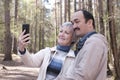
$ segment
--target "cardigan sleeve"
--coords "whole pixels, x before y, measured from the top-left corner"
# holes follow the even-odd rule
[[[33,67],[40,67],[42,63],[45,56],[45,53],[47,53],[51,50],[48,48],[44,48],[46,49],[43,49],[34,54],[33,53],[29,53],[29,52],[26,48],[26,50],[25,54],[20,54],[19,50],[18,53],[20,56],[23,62],[26,66]]]

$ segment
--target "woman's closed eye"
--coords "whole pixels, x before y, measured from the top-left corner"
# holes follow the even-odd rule
[[[70,32],[65,31],[66,34],[70,34]]]

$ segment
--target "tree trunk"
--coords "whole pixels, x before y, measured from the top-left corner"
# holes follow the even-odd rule
[[[81,0],[79,0],[79,9],[81,9]]]
[[[13,36],[14,41],[13,46],[13,53],[17,54],[17,39],[13,34],[14,38]]]
[[[64,3],[64,22],[68,21],[67,20],[67,0],[65,0]]]
[[[16,26],[17,19],[18,9],[18,0],[15,0],[15,13],[14,11],[15,17],[15,22],[14,22]]]
[[[30,41],[29,50],[30,52],[34,52],[34,48],[32,47],[34,47],[33,43],[34,45],[34,40],[32,38]],[[34,29],[33,31],[34,27],[32,23],[30,26],[30,37],[33,38],[34,34]]]
[[[35,39],[34,48],[34,52],[36,52],[37,44],[37,11],[36,9],[36,13],[35,20],[36,20],[35,25]]]
[[[88,0],[88,12],[89,10],[92,14],[93,9],[92,11],[92,0]],[[100,0],[100,1],[101,1],[102,0]]]
[[[115,80],[120,80],[120,65],[119,61],[120,61],[119,55],[117,47],[116,34],[116,29],[114,15],[114,7],[113,0],[107,0],[108,11],[109,21],[109,28],[110,32],[111,44],[111,48],[113,53],[114,61],[115,72],[116,74]]]
[[[12,39],[10,29],[10,0],[4,0],[4,4],[5,14],[5,31],[4,44],[4,52],[5,56],[4,57],[4,61],[11,60],[12,60],[11,52],[12,46]]]
[[[98,7],[99,12],[99,16],[100,26],[99,24],[100,28],[100,33],[104,35],[105,33],[104,25],[103,18],[103,4],[102,0],[98,0],[99,9]]]
[[[41,48],[41,36],[42,32],[41,28],[41,24],[38,26],[40,26],[39,29],[39,51]]]
[[[68,8],[67,6],[68,14],[68,21],[70,21],[71,11],[71,9],[70,0],[68,0]]]
[[[44,31],[44,27],[42,27],[42,38],[41,36],[42,40],[42,50],[44,47],[44,41],[45,43],[44,38],[45,34]],[[44,26],[43,24],[42,26]]]
[[[82,9],[85,9],[85,5],[84,0],[82,0]]]
[[[74,0],[74,13],[77,9],[76,8],[76,0]],[[80,3],[79,2],[79,4],[80,4]]]
[[[60,0],[60,24],[64,23],[61,21],[63,21],[62,16],[62,0]]]
[[[57,11],[56,0],[55,1],[55,23],[56,21],[55,26],[55,44],[57,44],[57,43],[56,39],[58,38],[56,38],[57,34],[57,23],[58,25],[57,16]],[[65,18],[64,17],[64,19],[65,19]]]

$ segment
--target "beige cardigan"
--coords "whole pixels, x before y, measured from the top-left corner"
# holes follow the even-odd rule
[[[30,54],[27,49],[26,52],[24,55],[21,55],[18,51],[18,53],[21,57],[21,58],[23,61],[25,65],[32,67],[40,67],[38,79],[37,77],[37,80],[45,80],[46,76],[46,74],[47,66],[48,66],[51,54],[51,52],[55,51],[56,53],[57,49],[56,51],[56,47],[51,48],[47,47],[47,48],[41,50],[35,54]],[[64,64],[60,73],[58,76],[60,76],[66,74],[69,66],[73,64],[75,58],[74,51],[72,50],[70,50],[67,55],[65,59]]]

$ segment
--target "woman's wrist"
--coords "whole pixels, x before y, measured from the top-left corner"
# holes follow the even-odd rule
[[[24,47],[24,50],[21,50],[19,49],[20,54],[25,54],[26,50]]]

